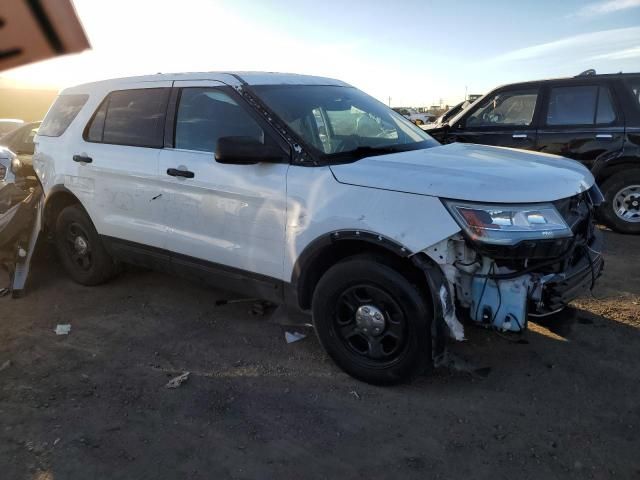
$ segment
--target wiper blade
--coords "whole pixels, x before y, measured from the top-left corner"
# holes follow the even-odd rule
[[[354,149],[342,152],[337,152],[331,155],[332,158],[345,157],[356,157],[361,158],[367,156],[378,155],[382,155],[390,153],[395,153],[403,150],[397,146],[382,146],[378,147],[366,146],[360,146]]]

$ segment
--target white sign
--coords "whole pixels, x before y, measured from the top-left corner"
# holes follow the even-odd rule
[[[80,52],[91,47],[77,16],[71,0],[0,0],[0,71],[65,54]]]

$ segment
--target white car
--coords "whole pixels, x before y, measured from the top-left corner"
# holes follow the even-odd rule
[[[419,128],[368,95],[340,81],[308,76],[262,73],[193,73],[118,79],[65,89],[49,111],[36,137],[35,168],[45,192],[44,228],[55,237],[58,252],[69,275],[83,285],[101,284],[116,275],[119,262],[130,262],[181,274],[218,287],[274,301],[311,315],[318,337],[330,356],[348,373],[367,382],[385,384],[408,380],[443,355],[446,337],[464,339],[463,318],[498,330],[517,332],[526,329],[528,314],[545,315],[560,309],[598,277],[602,266],[598,236],[590,220],[599,192],[589,171],[575,162],[529,152],[466,144],[440,145]]]
[[[6,147],[0,146],[0,189],[7,185],[15,182],[15,171],[14,173],[17,158],[15,154]]]

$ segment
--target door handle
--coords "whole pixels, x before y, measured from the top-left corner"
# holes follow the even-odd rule
[[[512,137],[514,139],[527,139],[528,137],[528,135],[526,134],[513,134]]]
[[[93,161],[94,160],[90,157],[85,155],[74,155],[73,157],[73,161],[79,163],[92,163]]]
[[[596,139],[613,139],[613,135],[611,134],[597,134],[596,137]]]
[[[167,169],[167,174],[171,176],[177,177],[190,178],[194,178],[195,174],[191,171],[172,168],[168,168],[170,169]]]

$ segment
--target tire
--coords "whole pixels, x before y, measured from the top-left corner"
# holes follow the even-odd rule
[[[618,172],[607,179],[602,185],[602,189],[605,200],[599,209],[598,216],[603,222],[613,230],[620,233],[631,234],[640,234],[640,169],[632,169]],[[625,214],[619,214],[623,207]],[[623,218],[625,215],[627,219]]]
[[[75,282],[87,286],[95,286],[106,282],[117,274],[118,268],[116,263],[106,250],[93,224],[84,209],[79,205],[72,205],[63,209],[56,220],[55,237],[55,244],[58,255],[66,271]]]
[[[432,311],[420,292],[406,277],[387,264],[379,257],[359,256],[347,259],[330,268],[320,280],[314,292],[312,303],[313,321],[318,338],[329,355],[340,368],[350,375],[365,382],[378,385],[389,385],[407,381],[424,372],[431,363],[431,327]],[[376,313],[381,315],[383,322],[376,321]]]

